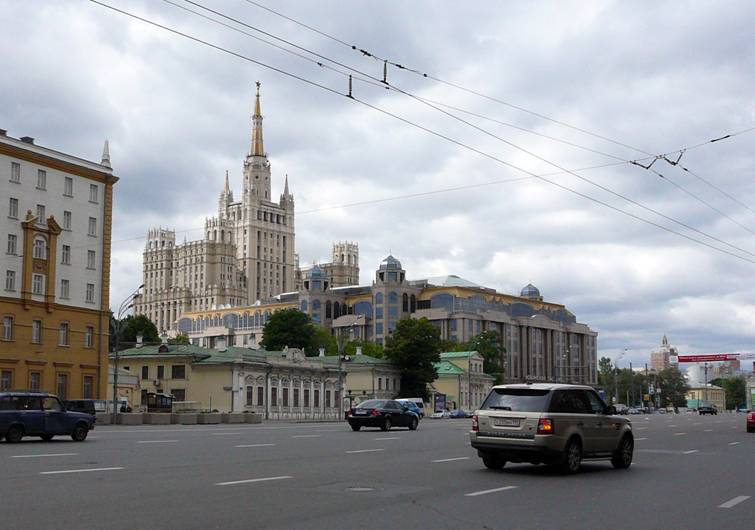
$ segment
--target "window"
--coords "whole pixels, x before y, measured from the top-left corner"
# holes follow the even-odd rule
[[[84,347],[87,348],[93,348],[94,328],[93,326],[86,326],[86,328],[84,340]]]
[[[43,170],[39,169],[37,173],[37,189],[44,190],[46,190],[46,177],[47,175],[45,170]]]
[[[86,284],[86,288],[85,299],[86,303],[94,303],[94,284],[88,283]]]
[[[3,340],[8,341],[13,341],[13,330],[14,318],[11,316],[5,316],[3,319]]]
[[[160,380],[164,379],[164,369],[165,367],[161,365],[158,365],[157,368],[157,379]]]
[[[289,405],[289,389],[285,386],[282,390],[282,395],[283,407],[288,407]]]
[[[19,183],[20,181],[20,163],[15,162],[11,162],[11,176],[10,181],[12,182]]]
[[[271,387],[271,406],[276,407],[277,405],[277,387],[273,387],[272,389]]]
[[[485,400],[481,407],[483,409],[491,409],[506,410],[514,412],[546,412],[550,390],[528,389],[494,388]]]
[[[382,379],[380,376],[378,379],[378,390],[382,390]]]
[[[73,181],[72,177],[65,177],[64,190],[64,196],[72,197],[73,195]]]
[[[149,379],[149,367],[147,366],[142,366],[141,371],[141,379],[145,380],[148,379]]]
[[[64,211],[63,214],[63,228],[67,230],[71,230],[72,220],[72,213],[69,211]]]
[[[185,389],[172,389],[171,391],[174,401],[185,401],[186,399],[186,393]]]
[[[307,388],[304,389],[304,394],[303,399],[304,397],[304,404],[303,402],[304,407],[309,407],[310,405],[310,390]]]
[[[7,254],[16,255],[17,253],[17,236],[13,234],[9,234],[8,237],[7,250]]]
[[[185,379],[186,369],[186,365],[172,365],[171,370],[171,379]]]
[[[37,222],[41,224],[45,224],[46,222],[46,209],[44,205],[37,204],[36,207],[36,212]]]
[[[18,216],[18,199],[16,198],[10,198],[9,201],[9,211],[8,216],[12,218],[17,218]]]
[[[43,398],[42,405],[42,409],[46,411],[61,411],[62,409],[61,405],[58,399],[53,397]],[[58,379],[59,384],[60,382],[60,378],[62,375],[65,379],[66,387],[67,385],[67,374],[59,374]],[[62,394],[61,396],[59,391],[58,393],[61,399],[65,399]]]
[[[320,393],[319,389],[315,389],[314,392],[314,406],[315,408],[319,408],[320,404]]]
[[[66,265],[70,265],[71,249],[70,245],[62,245],[61,262],[61,263]]]
[[[59,373],[57,376],[57,393],[58,397],[62,400],[67,400],[68,380],[68,374]],[[60,406],[58,403],[58,407]]]
[[[261,406],[264,405],[264,387],[260,386],[257,389],[257,405]]]
[[[68,299],[70,294],[70,284],[69,280],[65,279],[61,279],[61,293],[60,297],[63,299]]]
[[[582,391],[583,395],[586,396],[588,402],[590,406],[591,411],[595,414],[604,414],[606,411],[606,406],[603,402],[598,395],[591,391]]]
[[[33,248],[33,257],[36,259],[46,259],[46,244],[45,240],[41,238],[34,239]]]
[[[12,389],[13,376],[13,372],[9,370],[2,370],[0,373],[0,391],[7,391]]]
[[[41,343],[42,333],[42,320],[32,320],[32,337],[31,342],[37,344]]]
[[[5,286],[5,290],[10,291],[15,291],[15,271],[9,270],[7,270],[6,273]]]
[[[299,407],[300,392],[299,388],[294,388],[293,391],[293,406],[295,407]]]
[[[36,371],[34,372],[30,372],[29,377],[29,391],[41,391],[41,372]]]
[[[90,184],[90,194],[89,201],[95,203],[99,202],[98,201],[98,189],[97,185],[93,184]]]
[[[90,375],[83,375],[83,393],[82,397],[85,399],[92,399],[94,396],[94,377]]]
[[[96,218],[92,217],[89,217],[88,228],[88,235],[91,236],[96,236],[97,234],[97,222]]]
[[[95,257],[96,255],[94,250],[88,250],[87,253],[87,268],[90,269],[95,269]]]
[[[43,295],[44,276],[40,274],[32,274],[32,294],[37,295]]]
[[[325,406],[326,408],[330,408],[331,406],[331,392],[330,390],[326,390],[325,393]]]
[[[65,346],[69,345],[69,323],[61,323],[59,329],[59,346]]]
[[[582,391],[578,390],[565,390],[563,391],[556,391],[551,401],[550,408],[550,412],[553,412],[587,414],[591,413],[586,398],[582,395]]]
[[[253,406],[254,391],[254,387],[252,386],[247,386],[246,389],[246,406]]]

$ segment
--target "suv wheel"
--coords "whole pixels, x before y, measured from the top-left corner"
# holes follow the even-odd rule
[[[629,468],[632,462],[633,454],[633,439],[628,435],[623,437],[618,447],[612,456],[611,461],[614,468],[619,469],[625,469]]]
[[[86,425],[82,424],[78,424],[74,429],[70,437],[75,441],[80,442],[86,439],[88,433],[88,429]]]
[[[20,442],[23,436],[23,429],[19,426],[16,425],[9,428],[5,435],[6,441],[9,443],[16,443]]]
[[[409,426],[409,430],[416,430],[418,426],[418,420],[417,418],[413,418]]]
[[[506,464],[506,460],[493,455],[485,455],[481,457],[486,468],[493,470],[501,470]]]
[[[352,424],[351,427],[353,431],[359,431],[361,427],[360,425],[356,424]]]
[[[569,440],[565,449],[560,466],[563,472],[570,474],[574,474],[578,472],[581,466],[582,454],[582,447],[580,442],[576,437]]]

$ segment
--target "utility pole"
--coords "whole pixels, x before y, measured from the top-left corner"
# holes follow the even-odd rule
[[[632,362],[629,363],[630,372],[630,376],[629,380],[630,384],[631,402],[633,407],[635,403],[634,398],[633,377],[633,373]]]
[[[707,404],[708,402],[708,393],[707,389],[708,381],[708,364],[706,361],[704,364],[704,403]]]

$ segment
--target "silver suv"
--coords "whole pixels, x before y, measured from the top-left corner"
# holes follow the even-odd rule
[[[631,423],[627,418],[615,415],[614,407],[606,405],[594,389],[588,386],[557,384],[515,384],[495,386],[472,418],[471,446],[476,449],[488,469],[502,469],[507,462],[545,463],[559,466],[565,473],[575,473],[580,469],[582,459],[610,459],[616,469],[626,469],[631,465],[634,445]]]

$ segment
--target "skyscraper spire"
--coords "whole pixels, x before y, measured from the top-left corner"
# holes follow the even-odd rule
[[[256,93],[255,110],[252,119],[253,126],[252,135],[252,141],[250,155],[255,156],[265,156],[263,141],[261,108],[260,99],[260,88],[261,84],[258,80],[256,83]]]
[[[289,191],[288,180],[288,175],[286,173],[285,177],[284,192],[285,197],[290,195]]]
[[[228,194],[230,193],[229,178],[229,174],[228,170],[226,170],[225,177],[225,184],[224,191],[227,195]]]
[[[109,141],[106,139],[104,143],[102,155],[100,165],[110,168],[112,167],[111,164],[109,150]]]

